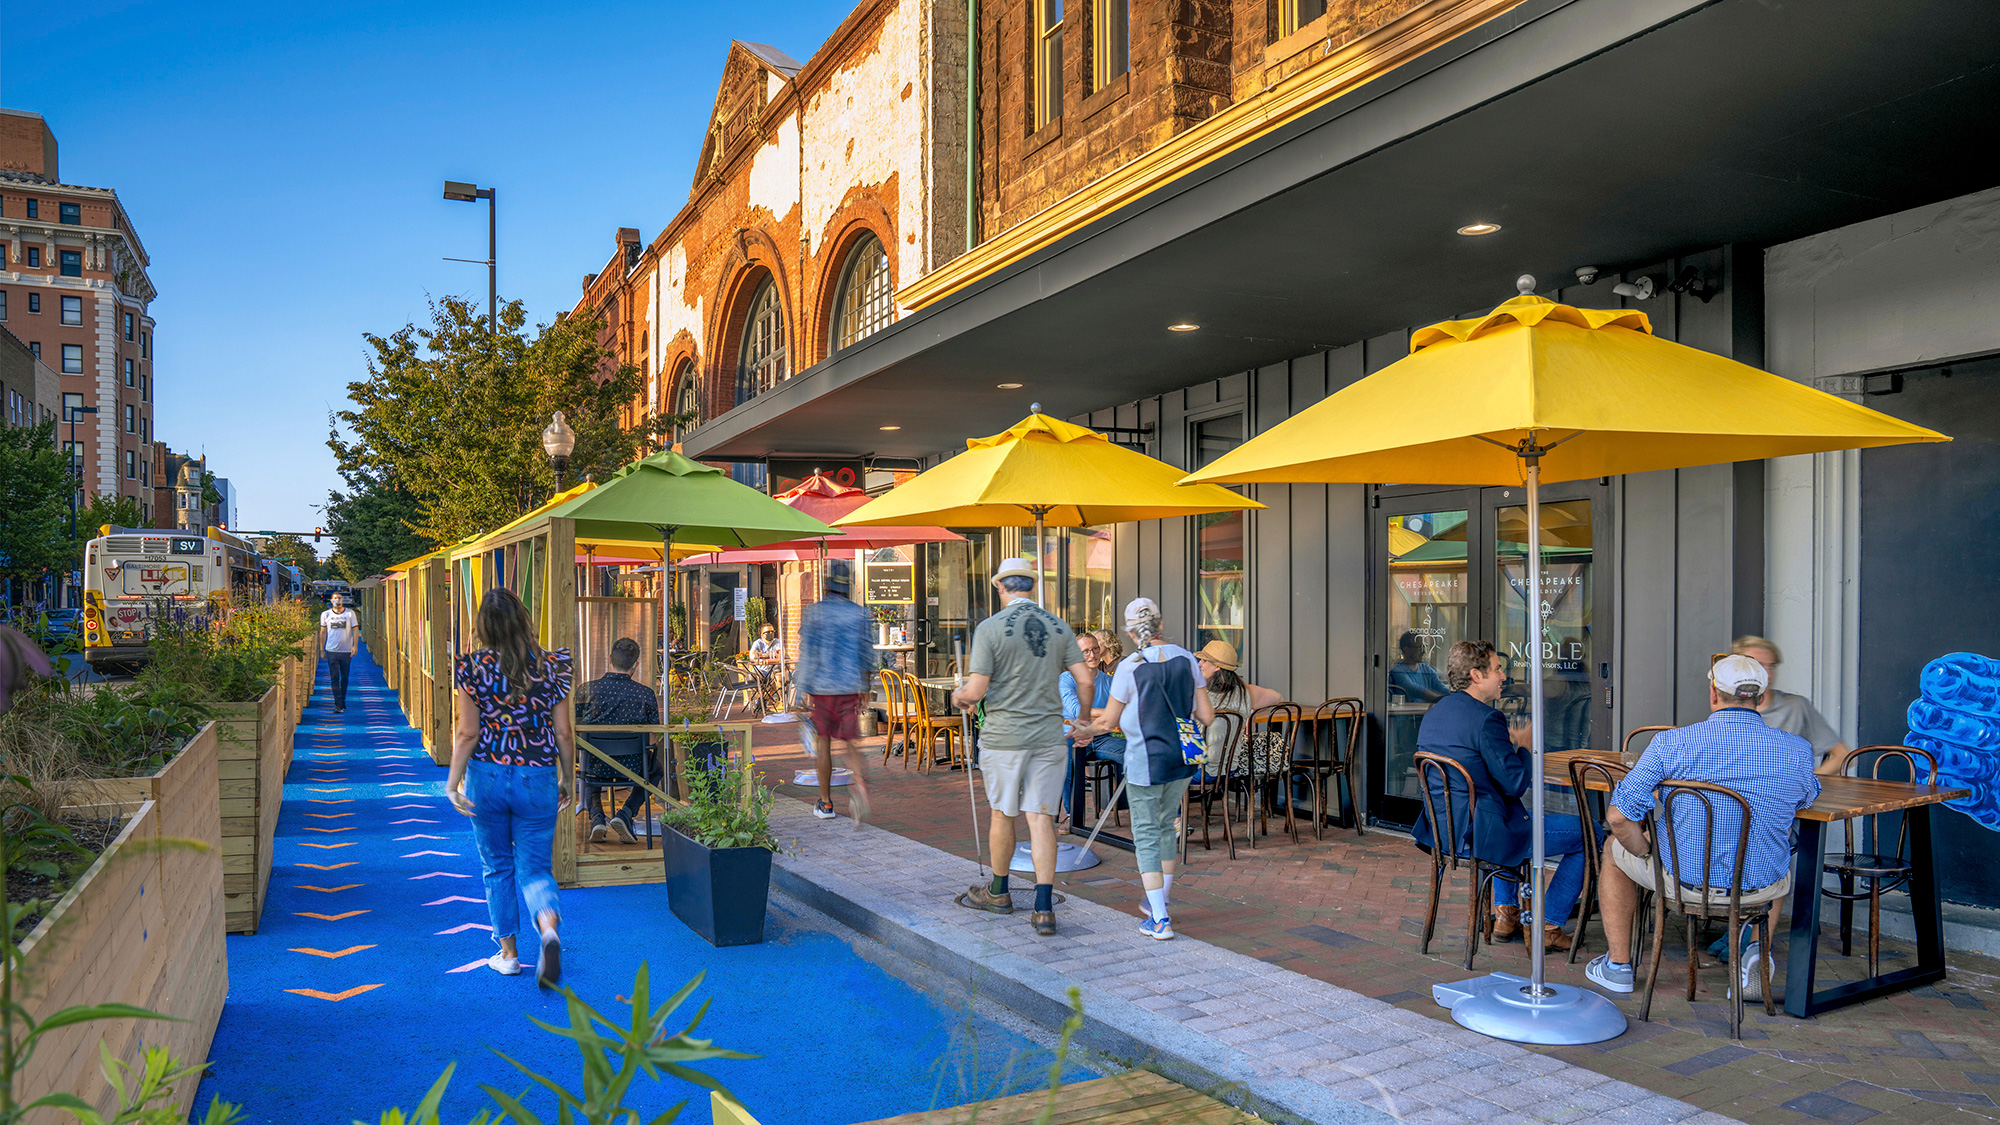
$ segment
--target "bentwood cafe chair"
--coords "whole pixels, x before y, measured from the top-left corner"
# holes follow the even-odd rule
[[[1434,840],[1429,898],[1420,949],[1426,956],[1434,933],[1447,870],[1456,871],[1462,862],[1469,863],[1471,876],[1464,967],[1470,971],[1481,937],[1490,945],[1492,940],[1491,902],[1494,879],[1504,879],[1520,885],[1526,881],[1526,864],[1512,865],[1493,863],[1478,857],[1470,846],[1458,847],[1457,841],[1473,836],[1472,827],[1477,821],[1478,793],[1466,768],[1454,759],[1420,750],[1413,756],[1421,795]]]
[[[1822,892],[1840,903],[1840,925],[1843,956],[1851,956],[1854,905],[1863,899],[1869,903],[1868,936],[1868,975],[1879,976],[1880,894],[1905,886],[1914,873],[1913,862],[1904,854],[1908,845],[1908,819],[1903,814],[1875,814],[1846,820],[1844,853],[1827,858],[1823,871],[1836,877],[1840,887]],[[1936,765],[1932,755],[1921,749],[1900,745],[1882,744],[1861,747],[1849,757],[1845,771],[1848,777],[1883,779],[1883,763],[1898,760],[1908,781],[1925,780],[1935,777]],[[1894,848],[1883,848],[1882,816],[1895,816]],[[1865,881],[1865,886],[1857,890],[1856,883]]]
[[[1684,918],[1687,944],[1687,1000],[1696,999],[1701,946],[1696,936],[1703,921],[1725,921],[1725,941],[1735,946],[1742,926],[1755,923],[1765,956],[1760,959],[1762,1001],[1767,1015],[1777,1014],[1772,998],[1772,913],[1782,905],[1783,896],[1763,903],[1744,904],[1743,871],[1749,849],[1750,803],[1735,789],[1707,782],[1667,779],[1655,787],[1655,813],[1647,819],[1653,824],[1651,857],[1655,881],[1652,953],[1645,993],[1638,1015],[1648,1022],[1654,990],[1659,980],[1668,915],[1677,914]],[[1743,997],[1737,956],[1725,962],[1731,1000],[1730,1038],[1741,1039]],[[1735,858],[1727,885],[1713,881],[1714,860],[1725,838],[1733,838]],[[1682,823],[1697,828],[1702,845],[1699,855],[1681,845],[1684,837],[1675,830]],[[1727,818],[1718,819],[1718,809],[1733,812],[1734,830],[1730,831]]]

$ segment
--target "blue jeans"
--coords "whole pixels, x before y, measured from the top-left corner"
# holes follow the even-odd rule
[[[1125,759],[1126,738],[1122,735],[1106,734],[1093,739],[1087,749],[1092,758],[1117,764],[1122,770]],[[1069,807],[1074,778],[1075,758],[1069,755],[1066,766],[1066,774],[1062,794],[1062,808],[1065,813],[1071,812]]]
[[[555,766],[531,767],[508,766],[475,759],[467,764],[465,790],[474,808],[473,835],[479,852],[493,940],[514,936],[519,932],[521,899],[525,896],[531,919],[546,911],[559,913],[557,886],[551,872],[552,844],[559,799]]]
[[[1545,893],[1548,905],[1543,921],[1565,926],[1578,900],[1586,867],[1582,823],[1579,817],[1572,815],[1546,815],[1544,821],[1544,850],[1547,855],[1561,857],[1556,871],[1546,884]],[[1494,879],[1493,900],[1495,906],[1513,906],[1518,904],[1518,886],[1510,880]],[[1603,845],[1600,831],[1597,846]]]
[[[353,653],[325,651],[323,655],[328,668],[329,688],[336,707],[344,710],[350,672],[350,664]]]

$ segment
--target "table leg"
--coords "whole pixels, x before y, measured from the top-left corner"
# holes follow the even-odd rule
[[[1917,973],[1930,974],[1927,979],[1943,979],[1946,967],[1942,934],[1942,914],[1931,826],[1932,805],[1924,805],[1905,811],[1906,821],[1911,840],[1913,873],[1910,883],[1910,893],[1917,948]]]
[[[1070,786],[1070,835],[1088,838],[1091,834],[1092,823],[1087,823],[1083,813],[1086,787],[1085,768],[1091,758],[1089,748],[1072,746],[1072,756]],[[1097,844],[1115,847],[1130,852],[1135,851],[1135,844],[1127,837],[1106,830],[1098,835]],[[1106,810],[1099,810],[1100,820],[1107,815]]]
[[[1785,1010],[1792,1016],[1803,1018],[1811,1014],[1816,970],[1816,955],[1820,926],[1821,882],[1824,860],[1824,821],[1798,820],[1799,834],[1796,851],[1791,933],[1788,952],[1785,1000]],[[1732,934],[1724,939],[1734,945],[1737,938]],[[1730,961],[1733,970],[1736,958],[1732,957]]]

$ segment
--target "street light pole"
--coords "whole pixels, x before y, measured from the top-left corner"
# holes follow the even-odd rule
[[[489,273],[489,334],[497,336],[497,198],[495,188],[478,188],[475,184],[446,180],[442,196],[448,200],[469,202],[484,199],[489,202],[489,253],[483,264],[487,265]],[[455,261],[479,262],[471,259],[446,258]]]
[[[76,538],[76,527],[79,505],[79,494],[82,482],[82,470],[79,464],[75,430],[77,415],[84,414],[97,415],[98,408],[65,405],[66,420],[69,426],[68,461],[74,478],[70,490],[69,537],[73,545]],[[69,571],[74,572],[77,568],[72,566]]]
[[[542,445],[550,460],[555,483],[555,491],[559,494],[562,490],[562,477],[575,444],[575,432],[567,425],[562,411],[557,411],[542,435]]]

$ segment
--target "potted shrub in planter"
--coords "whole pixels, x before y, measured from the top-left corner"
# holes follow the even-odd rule
[[[711,766],[698,759],[687,763],[683,778],[684,804],[667,812],[661,846],[671,910],[681,920],[715,947],[758,943],[763,940],[772,856],[779,846],[768,824],[774,797],[762,785],[748,784],[741,770],[724,757]]]

